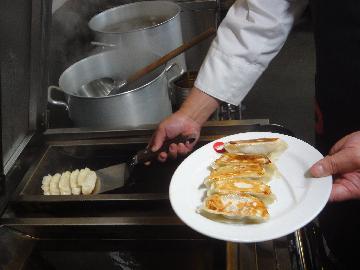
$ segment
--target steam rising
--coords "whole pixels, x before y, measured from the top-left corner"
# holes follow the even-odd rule
[[[130,3],[134,1],[104,0],[69,0],[53,13],[52,20],[51,34],[50,51],[50,68],[49,76],[50,84],[57,84],[60,76],[65,69],[74,63],[90,55],[101,50],[90,43],[93,39],[92,33],[88,27],[88,21],[95,15],[107,9],[124,4]]]

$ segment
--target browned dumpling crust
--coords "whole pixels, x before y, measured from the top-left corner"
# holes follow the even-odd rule
[[[269,213],[266,205],[274,202],[275,196],[272,192],[270,186],[266,184],[276,174],[280,175],[275,164],[271,161],[276,159],[287,147],[287,143],[279,138],[258,138],[256,139],[231,141],[224,144],[224,147],[227,152],[223,154],[211,164],[211,168],[210,175],[205,179],[204,183],[207,188],[206,196],[200,209],[204,216],[214,220],[228,222],[227,219],[232,219],[248,221],[263,222],[269,219]],[[225,216],[225,220],[221,219]]]
[[[214,161],[213,168],[229,165],[236,165],[257,164],[270,164],[271,162],[269,158],[267,156],[263,155],[243,155],[227,153],[223,153],[215,162]]]
[[[225,180],[213,182],[208,186],[208,190],[207,195],[216,194],[235,194],[239,195],[246,194],[251,195],[263,200],[265,204],[269,204],[274,201],[275,197],[271,191],[270,186],[266,185],[266,184],[259,180],[249,179],[233,179],[229,180]]]
[[[266,142],[273,142],[279,140],[278,138],[256,138],[258,139],[241,140],[231,141],[228,143],[233,144],[244,144]]]
[[[232,165],[224,166],[220,167],[215,170],[211,171],[209,178],[209,179],[216,180],[214,181],[219,180],[231,178],[259,178],[264,176],[265,174],[265,169],[259,164],[248,164],[244,165]]]
[[[226,194],[232,194],[230,193],[238,194],[242,194],[247,193],[250,195],[261,195],[266,196],[271,194],[271,190],[269,186],[260,181],[256,180],[236,179],[230,179],[232,180],[219,181],[215,182],[210,185],[209,190],[211,193]]]
[[[224,144],[224,148],[225,148],[227,152],[234,154],[250,154],[265,155],[271,157],[269,158],[274,158],[278,157],[281,153],[287,149],[287,145],[285,141],[284,141],[279,138],[259,138],[257,139],[245,140],[241,140],[231,141]]]
[[[212,170],[209,176],[205,180],[205,184],[209,182],[213,182],[217,181],[235,179],[256,179],[260,180],[264,182],[268,182],[272,177],[276,171],[276,166],[272,163],[268,164],[249,164],[231,165],[233,164],[222,166]]]
[[[264,221],[269,218],[269,214],[265,205],[262,201],[257,198],[250,195],[244,194],[240,196],[235,194],[219,195],[221,194],[215,194],[207,197],[204,201],[203,210],[211,214],[221,215],[228,218],[237,219],[250,219],[258,221]]]

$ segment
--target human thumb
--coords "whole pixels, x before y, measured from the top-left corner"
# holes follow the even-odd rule
[[[355,164],[353,164],[351,158],[346,151],[341,151],[331,155],[329,155],[325,157],[313,165],[310,169],[311,174],[315,177],[324,177],[335,174],[339,173],[343,173],[352,171],[357,168],[355,168]]]

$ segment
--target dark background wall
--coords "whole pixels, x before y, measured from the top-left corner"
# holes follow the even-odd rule
[[[271,122],[283,125],[294,131],[295,135],[309,143],[314,144],[314,100],[315,54],[313,35],[310,18],[306,16],[295,26],[283,48],[258,81],[243,102],[246,108],[243,114],[243,118],[269,118]]]

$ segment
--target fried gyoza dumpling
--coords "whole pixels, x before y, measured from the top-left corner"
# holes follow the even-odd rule
[[[279,138],[257,138],[259,139],[242,140],[232,141],[225,143],[224,147],[229,153],[238,154],[258,154],[265,155],[269,156],[273,158],[276,157],[286,150],[287,146],[286,142],[285,142]]]
[[[87,195],[91,194],[95,187],[96,183],[97,176],[95,172],[91,170],[90,171],[86,176],[83,182],[82,183],[82,187],[81,185],[82,190],[82,194]]]
[[[78,185],[77,180],[79,173],[79,169],[72,171],[70,177],[70,183],[71,191],[73,195],[79,195],[81,192],[81,186]]]
[[[81,194],[88,195],[92,193],[95,187],[97,179],[96,173],[88,168],[79,170],[75,170],[72,172],[68,171],[61,173],[63,174],[58,173],[53,176],[49,175],[43,178],[41,187],[45,195],[77,195]]]
[[[51,195],[60,195],[59,184],[60,179],[61,175],[62,174],[57,173],[51,178],[49,190]]]
[[[258,180],[238,179],[230,179],[232,180],[227,180],[212,182],[208,187],[208,195],[215,194],[236,194],[240,195],[245,194],[251,195],[263,200],[266,204],[270,204],[274,201],[274,197],[269,186]]]
[[[212,164],[212,168],[216,169],[217,168],[222,166],[233,165],[238,165],[257,164],[261,164],[265,165],[271,163],[270,159],[266,156],[262,155],[244,155],[246,154],[241,155],[228,153],[224,153]]]
[[[50,195],[50,184],[52,177],[51,175],[48,175],[43,177],[42,184],[41,188],[42,188],[44,196],[45,195]]]
[[[264,167],[260,164],[247,164],[245,165],[231,165],[223,166],[211,171],[209,176],[205,182],[213,182],[222,180],[237,179],[260,179],[265,182],[268,182],[274,174],[275,167],[270,164]]]
[[[222,195],[218,194],[213,195],[209,196],[205,199],[201,210],[211,214],[221,215],[227,218],[234,219],[246,219],[259,222],[265,221],[269,218],[269,214],[265,205],[262,201],[257,198],[250,195],[244,194],[243,195],[231,194]]]
[[[81,187],[82,194],[87,195],[91,194],[95,187],[97,178],[96,173],[88,168],[86,168],[80,170],[77,180],[78,185]]]
[[[83,184],[85,180],[87,175],[90,173],[90,169],[88,168],[83,168],[85,169],[81,169],[79,173],[77,178],[77,182],[78,186],[82,187]]]
[[[59,185],[60,194],[63,195],[71,195],[70,178],[71,173],[68,171],[67,171],[63,173],[62,174],[60,178]]]

